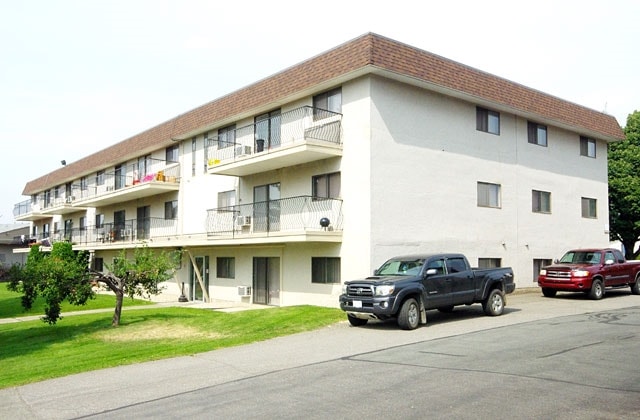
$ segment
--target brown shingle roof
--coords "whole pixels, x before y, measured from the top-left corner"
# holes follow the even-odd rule
[[[513,112],[531,115],[563,125],[600,134],[602,138],[612,140],[624,138],[623,132],[614,117],[552,96],[425,51],[373,34],[369,33],[239,90],[180,115],[121,142],[27,183],[23,191],[25,195],[33,194],[121,162],[128,156],[136,155],[171,145],[172,139],[180,137],[252,109],[292,96],[296,93],[355,71],[367,68],[391,72],[467,96],[475,97],[513,110]]]

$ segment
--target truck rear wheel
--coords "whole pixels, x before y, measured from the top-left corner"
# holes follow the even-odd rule
[[[417,302],[414,298],[408,298],[403,304],[398,315],[397,322],[400,328],[407,330],[412,330],[418,327],[420,318],[420,310],[419,306]]]
[[[362,326],[366,325],[368,321],[367,319],[363,319],[348,315],[347,316],[348,320],[351,325],[356,327],[358,326]]]
[[[548,288],[542,288],[542,292],[545,297],[555,297],[557,293],[557,290]]]
[[[486,315],[491,316],[497,316],[502,314],[504,310],[505,303],[504,302],[504,295],[502,291],[498,289],[492,289],[487,298],[483,303],[483,309]]]
[[[631,284],[631,293],[635,295],[639,295],[640,293],[640,273],[636,275],[635,282]]]
[[[589,297],[594,300],[598,300],[601,299],[604,295],[604,288],[603,284],[601,280],[595,280],[592,282],[592,286],[589,292]]]

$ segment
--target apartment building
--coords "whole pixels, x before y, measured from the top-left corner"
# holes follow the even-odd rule
[[[464,252],[477,267],[513,266],[518,287],[534,287],[538,268],[573,246],[608,246],[607,144],[625,138],[615,118],[370,32],[287,69],[181,115],[27,183],[23,192],[29,199],[15,205],[15,220],[31,222],[31,242],[48,246],[52,241],[71,240],[75,249],[91,251],[94,268],[104,271],[120,250],[144,245],[157,250],[183,250],[182,264],[163,295],[175,300],[182,292],[189,300],[223,299],[269,305],[311,304],[336,307],[342,281],[366,276],[390,256],[421,252]]]

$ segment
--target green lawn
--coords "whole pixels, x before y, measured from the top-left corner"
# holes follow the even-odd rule
[[[36,299],[31,309],[27,311],[21,306],[21,294],[6,290],[7,283],[0,283],[0,318],[31,316],[37,315],[44,316],[44,299],[40,298]],[[88,301],[86,305],[82,306],[74,306],[64,301],[61,313],[72,311],[111,308],[115,308],[115,299],[113,295],[109,294],[98,294],[95,298]],[[153,305],[152,302],[141,300],[133,300],[129,298],[125,298],[123,302],[123,306],[140,305]]]
[[[132,311],[124,309],[120,327],[111,327],[112,312],[66,316],[53,327],[39,320],[0,324],[0,389],[91,370],[196,353],[254,342],[319,328],[344,320],[344,314],[338,309],[308,306],[257,309],[231,313],[218,312],[210,310],[179,307],[161,308],[151,308]],[[20,295],[5,291],[5,286],[0,283],[0,306],[3,316],[20,316],[5,309],[5,304],[15,305],[14,299]],[[110,304],[105,307],[113,307],[113,296]],[[70,310],[79,310],[74,305]]]

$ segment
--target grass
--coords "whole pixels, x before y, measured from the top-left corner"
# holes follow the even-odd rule
[[[272,338],[320,328],[344,320],[344,314],[339,309],[308,306],[285,307],[227,313],[209,310],[179,307],[157,308],[123,311],[120,328],[111,327],[112,312],[76,315],[63,318],[53,327],[39,320],[0,324],[0,388],[15,386],[97,369],[192,354],[265,340]],[[16,298],[8,295],[0,284],[0,307],[4,308],[5,301]]]
[[[45,303],[43,299],[39,297],[33,304],[32,308],[28,311],[23,308],[21,302],[21,294],[9,291],[6,287],[8,285],[0,282],[0,318],[32,316],[43,316]],[[88,301],[86,305],[82,306],[74,306],[65,301],[62,305],[61,312],[63,313],[73,311],[111,308],[115,308],[115,299],[113,295],[107,294],[98,294],[95,298]],[[123,302],[123,307],[134,305],[153,305],[153,302],[142,300],[133,300],[129,298],[125,298]]]

